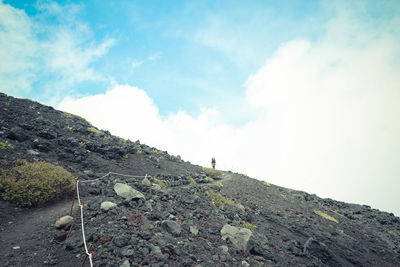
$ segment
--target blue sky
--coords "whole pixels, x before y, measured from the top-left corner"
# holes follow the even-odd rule
[[[84,50],[99,46],[108,41],[112,40],[105,53],[92,59],[87,66],[100,75],[105,80],[75,82],[58,94],[51,92],[43,93],[44,84],[52,80],[62,79],[50,70],[44,70],[35,77],[32,89],[27,95],[47,103],[57,104],[64,95],[87,95],[105,92],[111,78],[119,83],[128,83],[144,88],[160,109],[162,115],[182,109],[192,114],[198,114],[200,106],[221,106],[229,110],[236,109],[244,95],[243,85],[249,74],[257,70],[282,42],[306,36],[313,39],[318,38],[322,31],[316,26],[329,16],[330,10],[322,12],[320,3],[308,1],[291,1],[283,3],[275,1],[254,1],[248,6],[239,1],[120,1],[116,2],[98,1],[69,1],[47,2],[5,1],[4,3],[25,11],[37,31],[35,38],[38,42],[54,41],[53,32],[59,30],[66,31],[76,39],[76,49]],[[242,116],[233,116],[232,122],[242,122]],[[20,96],[26,96],[26,90],[22,90]]]
[[[31,1],[0,1],[0,91],[16,97],[30,98],[85,117],[96,126],[125,138],[137,140],[181,156],[194,163],[207,166],[212,156],[217,157],[217,168],[241,172],[283,186],[345,201],[370,205],[399,215],[400,161],[400,33],[400,1]]]

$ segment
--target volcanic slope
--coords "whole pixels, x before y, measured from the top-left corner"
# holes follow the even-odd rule
[[[63,167],[82,180],[79,184],[83,203],[85,238],[93,253],[93,266],[369,266],[400,266],[400,219],[394,215],[365,206],[345,203],[273,185],[231,172],[224,172],[213,180],[202,167],[193,165],[167,153],[140,143],[122,139],[91,125],[84,119],[29,100],[17,99],[0,93],[0,143],[4,144],[0,150],[0,162],[2,170],[11,167],[17,159],[23,158],[30,162],[46,161]],[[65,240],[70,224],[60,230],[53,225],[57,219],[70,213],[72,196],[35,208],[21,208],[4,201],[0,200],[0,255],[3,266],[81,266],[85,258],[80,215],[72,228],[71,235]],[[136,194],[127,196],[119,190],[123,187]],[[78,208],[75,201],[72,217]],[[92,182],[83,182],[102,177]],[[88,258],[85,265],[90,267]]]

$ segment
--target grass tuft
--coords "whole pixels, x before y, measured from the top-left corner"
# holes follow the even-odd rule
[[[241,224],[241,226],[248,229],[252,231],[256,230],[257,226],[254,225],[246,221],[242,221]]]
[[[209,168],[205,168],[204,166],[203,170],[206,175],[214,179],[218,179],[222,175],[222,171],[220,171],[215,169]]]
[[[189,182],[189,184],[194,185],[198,183],[190,176],[187,176],[186,178]]]
[[[66,118],[75,119],[83,121],[87,123],[88,123],[85,119],[77,115],[72,114],[67,112],[62,112],[62,116]]]
[[[237,206],[237,204],[231,199],[225,197],[220,193],[213,190],[210,190],[208,191],[211,198],[211,204],[215,206],[226,206],[224,205],[233,206]]]
[[[271,184],[265,181],[263,184],[265,185],[263,186],[270,187],[271,185]]]
[[[333,217],[329,215],[318,210],[314,210],[314,213],[328,220],[332,221],[336,223],[339,223],[339,221]]]
[[[98,128],[93,127],[89,127],[88,130],[94,133],[98,134],[102,134],[103,132],[102,131],[97,129]]]
[[[154,180],[154,184],[155,183],[161,187],[163,189],[167,188],[168,186],[167,182],[161,179],[155,178]]]
[[[8,143],[8,141],[4,141],[6,142],[0,142],[0,150],[13,150],[14,148],[14,146],[13,145]]]

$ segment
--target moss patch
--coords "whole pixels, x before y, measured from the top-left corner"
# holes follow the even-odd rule
[[[102,134],[103,132],[99,130],[94,127],[89,127],[88,130],[94,133],[98,134]]]
[[[161,187],[163,189],[167,188],[168,186],[167,182],[161,179],[155,178],[154,180],[154,184],[155,183]]]
[[[256,230],[257,226],[254,225],[246,221],[242,221],[241,224],[241,226],[248,229],[252,231]]]
[[[339,223],[339,221],[333,217],[329,215],[318,210],[314,210],[314,213],[328,220],[332,221],[336,223]]]
[[[10,144],[6,141],[4,142],[0,142],[0,150],[13,150],[14,148],[12,144]]]
[[[63,112],[62,115],[63,117],[68,118],[80,120],[85,122],[88,123],[85,119],[81,117],[67,112]]]
[[[271,186],[271,184],[267,182],[263,182],[264,186],[269,187]]]

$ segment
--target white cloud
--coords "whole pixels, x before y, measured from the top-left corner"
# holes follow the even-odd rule
[[[109,130],[113,133],[133,140],[138,139],[147,144],[169,151],[197,164],[208,165],[212,156],[217,157],[217,167],[246,173],[254,177],[267,180],[273,183],[344,201],[366,204],[399,214],[398,204],[400,200],[398,192],[400,172],[400,89],[400,67],[398,61],[400,50],[393,19],[385,29],[364,29],[360,26],[348,28],[346,17],[339,17],[328,23],[326,36],[317,42],[305,40],[294,41],[283,44],[259,70],[249,77],[245,84],[247,109],[257,109],[258,115],[245,125],[237,127],[221,123],[225,114],[214,109],[204,109],[197,118],[181,111],[163,118],[158,112],[158,108],[142,89],[125,85],[116,85],[104,94],[75,99],[65,99],[58,108],[86,117],[97,126]]]
[[[400,46],[397,37],[391,34],[392,28],[377,31],[365,30],[359,26],[347,27],[349,23],[345,18],[339,17],[329,23],[326,37],[319,42],[295,41],[284,44],[262,68],[249,78],[246,84],[247,92],[246,101],[252,106],[259,108],[271,130],[276,134],[276,145],[267,153],[276,155],[272,165],[263,169],[252,169],[256,175],[271,173],[272,182],[316,193],[323,196],[347,201],[367,204],[400,214],[397,204],[400,198],[393,188],[399,188],[400,182],[395,178],[400,176],[400,146],[400,106],[395,103],[400,103],[400,65],[393,60],[400,56]],[[265,131],[265,138],[271,138],[271,133]]]
[[[109,79],[97,73],[91,66],[94,61],[108,52],[109,48],[114,44],[115,40],[111,38],[106,39],[99,43],[95,41],[87,25],[79,20],[77,16],[81,8],[79,5],[70,5],[62,6],[53,2],[39,2],[35,6],[40,11],[36,17],[30,17],[23,11],[6,4],[0,3],[0,44],[2,48],[0,52],[0,82],[2,86],[1,90],[16,96],[25,96],[32,91],[32,85],[39,82],[42,93],[42,101],[47,101],[52,98],[60,98],[60,96],[71,92],[71,88],[83,82],[101,82]],[[48,21],[52,21],[51,25]]]
[[[33,31],[34,31],[32,23],[28,16],[22,11],[0,2],[0,82],[2,91],[10,92],[12,90],[18,93],[31,91],[31,84],[35,77],[35,56],[37,53],[37,43]]]
[[[139,67],[148,62],[156,61],[161,58],[161,53],[154,53],[156,54],[151,54],[147,59],[143,60],[135,60],[131,63],[131,67],[134,69]]]

